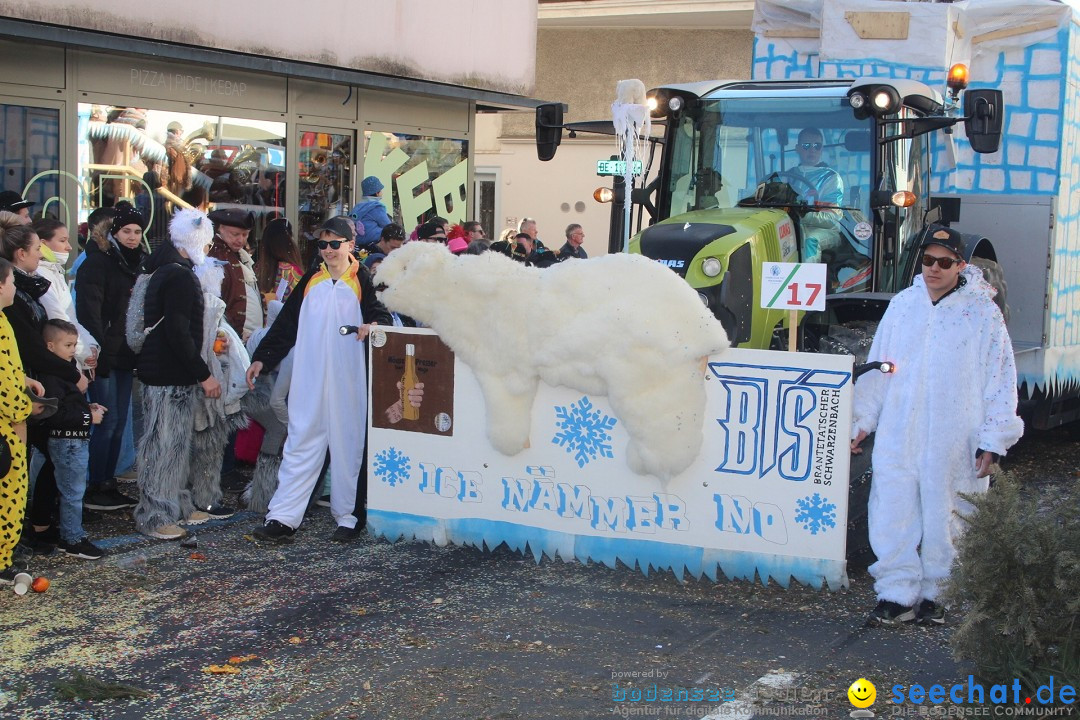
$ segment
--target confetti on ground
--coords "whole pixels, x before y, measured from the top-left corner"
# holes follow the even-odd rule
[[[203,668],[203,673],[214,674],[238,674],[242,671],[233,665],[227,664],[223,665],[211,665]]]
[[[231,665],[237,665],[245,663],[257,659],[258,655],[253,654],[242,656],[234,656],[229,658],[228,663]]]
[[[834,693],[819,717],[845,717],[850,710],[845,689],[859,676],[887,678],[890,685],[928,678],[966,677],[970,669],[951,659],[950,627],[867,630],[864,619],[875,600],[869,575],[852,571],[850,590],[840,593],[746,581],[709,582],[671,574],[544,559],[541,563],[502,547],[490,550],[362,538],[345,546],[326,541],[336,525],[325,509],[310,512],[291,546],[257,545],[246,535],[263,520],[251,512],[199,527],[199,547],[213,562],[191,562],[191,550],[134,535],[130,512],[84,514],[89,536],[108,541],[109,557],[94,563],[57,554],[32,560],[33,574],[62,578],[46,595],[33,597],[0,592],[0,716],[38,720],[131,720],[296,718],[414,720],[418,717],[490,718],[595,717],[611,714],[612,672],[658,671],[670,685],[743,689],[778,667],[801,675],[802,687]],[[1053,502],[1056,483],[1075,482],[1075,445],[1064,441],[1015,447],[1007,459],[1042,501]],[[139,691],[125,698],[89,702],[60,699],[53,683],[90,667],[95,677]],[[680,706],[683,715],[701,717],[717,708]],[[233,668],[224,674],[203,672],[210,665]]]

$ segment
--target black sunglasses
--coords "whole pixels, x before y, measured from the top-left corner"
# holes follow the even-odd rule
[[[343,240],[333,240],[329,241],[321,240],[317,240],[316,244],[319,250],[324,250],[328,247],[336,250],[340,248],[342,244],[349,241]]]
[[[963,260],[949,257],[936,257],[929,254],[923,254],[921,260],[922,265],[925,267],[930,267],[937,263],[941,269],[948,270],[955,264],[963,263]]]
[[[823,144],[819,142],[812,143],[808,143],[804,142],[799,144],[802,149],[807,150],[811,149],[818,150],[822,149]]]

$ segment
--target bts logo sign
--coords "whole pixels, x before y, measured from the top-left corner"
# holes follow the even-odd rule
[[[709,364],[710,378],[719,382],[720,398],[711,407],[716,409],[720,440],[707,446],[717,448],[721,458],[716,472],[759,478],[772,476],[799,483],[812,479],[815,484],[828,485],[836,474],[836,464],[842,459],[846,467],[847,438],[844,430],[849,409],[851,371],[845,371],[779,366],[714,362]]]

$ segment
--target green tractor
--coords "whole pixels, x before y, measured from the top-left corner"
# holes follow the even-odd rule
[[[963,95],[963,115],[959,111],[961,86],[951,87],[948,99],[918,81],[871,78],[855,80],[721,81],[659,87],[647,93],[653,119],[663,133],[652,137],[643,179],[631,190],[629,200],[651,214],[651,224],[629,240],[629,250],[661,262],[686,280],[723,325],[735,347],[788,350],[787,312],[760,308],[763,262],[821,262],[827,265],[826,311],[799,314],[798,351],[848,353],[864,364],[876,326],[893,294],[912,284],[923,235],[958,218],[958,204],[930,200],[931,136],[962,122],[975,152],[994,152],[1000,147],[1003,111],[1002,93],[997,90],[967,90]],[[870,445],[851,460],[848,553],[850,564],[863,564],[870,556],[865,520],[870,475]],[[604,131],[611,123],[562,124],[560,105],[544,105],[537,110],[537,148],[541,160],[552,158],[564,127],[577,131]],[[1004,280],[992,243],[982,236],[966,236],[970,258],[998,290],[997,300],[1006,313]],[[609,250],[623,250],[625,186],[615,177]]]

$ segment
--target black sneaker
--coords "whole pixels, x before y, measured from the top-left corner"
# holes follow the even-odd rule
[[[329,538],[329,541],[341,543],[348,543],[360,536],[362,529],[358,528],[350,528],[342,526],[338,526],[334,532]]]
[[[9,586],[14,585],[14,579],[16,575],[26,571],[13,565],[0,571],[0,586]]]
[[[70,556],[90,560],[98,560],[105,556],[107,553],[90,542],[88,538],[84,537],[76,543],[68,543],[62,540],[57,544],[60,551]]]
[[[291,543],[296,530],[276,520],[270,520],[261,527],[253,531],[252,534],[256,539],[261,540],[278,543]]]
[[[880,600],[869,618],[870,625],[876,625],[895,626],[915,619],[915,609],[909,606],[905,606],[892,601]]]
[[[135,500],[113,488],[100,490],[88,491],[84,498],[84,507],[91,510],[104,511],[113,511],[128,508],[133,508],[138,504]]]
[[[933,601],[925,599],[920,604],[917,611],[917,622],[924,624],[928,624],[945,625],[945,620],[946,610],[945,606],[940,605]]]
[[[223,519],[233,516],[237,512],[236,509],[225,506],[221,504],[216,504],[204,510],[212,519]]]
[[[60,542],[58,526],[54,525],[43,531],[36,531],[31,528],[29,532],[24,532],[22,540],[24,544],[30,548],[35,555],[48,555],[52,553]]]

